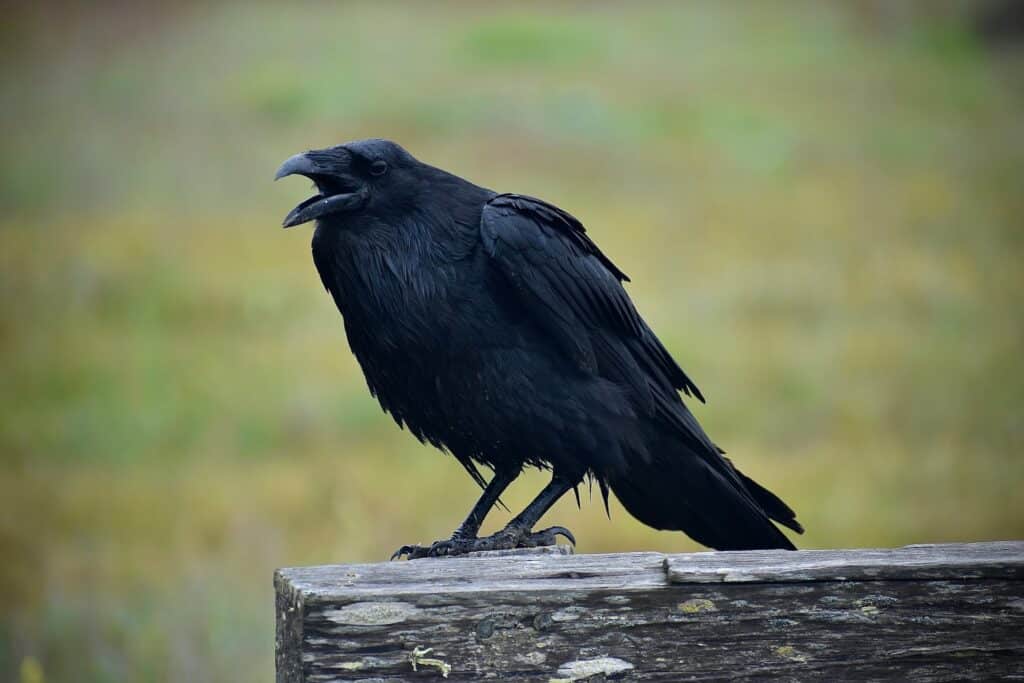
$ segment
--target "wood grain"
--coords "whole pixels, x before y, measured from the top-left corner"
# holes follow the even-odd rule
[[[344,565],[283,569],[275,575],[278,614],[277,673],[279,682],[352,680],[395,681],[429,678],[454,680],[613,680],[672,681],[714,678],[740,679],[773,676],[792,679],[879,678],[932,681],[1024,676],[1024,542],[914,546],[888,550],[714,552],[685,554],[634,553],[574,556],[539,552],[361,565]]]

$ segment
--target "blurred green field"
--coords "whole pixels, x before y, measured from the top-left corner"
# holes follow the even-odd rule
[[[270,681],[273,669],[272,569],[282,565],[383,560],[397,545],[447,536],[477,494],[461,467],[400,432],[370,397],[309,257],[309,229],[280,230],[279,220],[305,193],[293,183],[270,183],[276,164],[297,151],[369,136],[394,138],[419,157],[495,189],[536,194],[573,211],[634,282],[629,289],[652,325],[710,400],[696,414],[742,468],[793,503],[806,527],[805,548],[1023,537],[1024,342],[1024,60],[1019,52],[987,50],[969,31],[959,2],[887,12],[884,3],[696,3],[623,5],[319,4],[195,4],[172,10],[126,4],[10,10],[1,32],[0,228],[0,679],[62,681]],[[545,518],[575,530],[581,552],[695,549],[681,534],[657,533],[585,497],[582,511],[566,499]],[[506,499],[513,511],[531,498],[545,478],[531,473]],[[486,529],[503,525],[509,514],[496,511]]]

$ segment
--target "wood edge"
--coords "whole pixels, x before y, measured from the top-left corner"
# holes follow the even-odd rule
[[[760,564],[733,563],[708,566],[701,563],[710,553],[691,553],[666,555],[663,568],[669,585],[727,583],[787,583],[920,580],[1024,580],[1024,541],[995,541],[989,542],[942,544],[915,544],[892,548],[828,549],[745,551],[727,553],[748,557],[755,552],[765,560]],[[931,549],[946,553],[924,560],[913,552]],[[801,563],[812,556],[822,558],[821,564]]]
[[[705,552],[670,554],[646,551],[584,555],[535,554],[508,556],[483,554],[462,558],[412,561],[418,563],[442,563],[458,580],[452,584],[471,589],[464,581],[473,579],[472,565],[478,562],[505,562],[509,563],[542,561],[551,565],[552,575],[525,578],[517,583],[517,590],[530,590],[533,582],[557,580],[564,574],[571,578],[578,568],[577,561],[590,562],[586,571],[600,570],[601,558],[620,558],[631,555],[647,556],[667,585],[679,584],[800,582],[947,579],[969,580],[986,579],[1024,579],[1024,540],[963,544],[923,544],[881,549],[822,549],[791,551],[771,551]],[[280,568],[275,573],[275,584],[279,594],[288,590],[307,605],[333,599],[339,591],[350,591],[353,595],[377,592],[346,583],[341,577],[347,574],[369,573],[388,566],[392,563]],[[418,578],[410,566],[409,577],[394,576],[389,588],[399,591],[403,581],[415,584]]]
[[[304,629],[305,604],[304,596],[300,589],[296,588],[286,574],[287,569],[278,569],[274,572],[275,606],[275,655],[276,683],[303,683],[304,679],[302,652]]]
[[[340,601],[378,600],[430,591],[457,593],[493,593],[497,581],[505,581],[507,590],[533,592],[563,589],[600,590],[628,587],[634,582],[644,590],[656,585],[667,585],[663,563],[665,554],[657,552],[627,552],[581,555],[530,556],[510,559],[501,557],[466,557],[459,559],[424,559],[411,562],[294,567],[277,570],[294,589],[302,591],[304,608]],[[485,564],[486,570],[474,568]],[[411,565],[423,563],[418,569]]]

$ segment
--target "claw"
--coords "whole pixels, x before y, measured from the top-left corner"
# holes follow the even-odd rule
[[[429,556],[429,554],[431,549],[416,545],[403,545],[390,556],[390,561],[394,561],[400,559],[404,556],[408,556],[408,559],[416,559]]]
[[[575,538],[571,531],[564,527],[558,526],[547,529],[546,531],[556,537],[560,535],[566,538],[574,547],[577,543]]]
[[[569,530],[564,527],[558,526],[554,526],[543,530],[529,534],[526,538],[527,544],[534,547],[539,546],[556,545],[558,535],[563,536],[575,546],[576,542],[574,535]]]

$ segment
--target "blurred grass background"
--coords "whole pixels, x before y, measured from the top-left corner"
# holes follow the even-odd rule
[[[805,548],[1024,537],[1022,244],[1024,233],[1024,61],[1014,48],[990,49],[973,29],[974,2],[846,2],[640,4],[311,4],[49,5],[6,9],[2,33],[0,216],[0,679],[63,681],[270,681],[273,669],[272,569],[282,565],[383,560],[398,544],[447,536],[478,493],[458,465],[398,431],[369,396],[309,257],[310,230],[277,227],[306,189],[269,182],[277,163],[297,151],[369,136],[395,138],[420,158],[495,189],[539,195],[574,212],[634,282],[629,289],[656,331],[710,399],[696,414],[742,467],[794,505],[806,527]],[[546,518],[577,531],[580,552],[696,549],[683,535],[656,532],[584,498],[582,511],[566,499]],[[515,510],[545,481],[536,473],[517,483],[507,502]],[[498,510],[485,531],[508,521]]]

